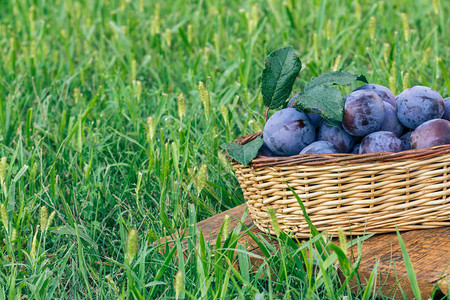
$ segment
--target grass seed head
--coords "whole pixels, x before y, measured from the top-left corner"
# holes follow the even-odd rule
[[[48,218],[48,221],[46,225],[46,229],[48,229],[48,228],[52,222],[56,214],[56,211],[53,211]]]
[[[329,18],[327,23],[326,30],[326,34],[327,40],[330,40],[332,36],[332,20],[330,19]]]
[[[47,229],[48,219],[48,211],[46,206],[41,206],[39,213],[39,221],[41,229],[41,231],[45,231]]]
[[[396,79],[394,75],[391,75],[389,78],[389,88],[395,95],[396,93]]]
[[[229,235],[228,234],[230,223],[230,216],[227,214],[224,219],[223,228],[223,235],[225,238]]]
[[[346,255],[347,253],[347,240],[343,230],[341,227],[338,227],[338,234],[340,242],[341,249],[343,250]]]
[[[333,70],[336,71],[340,69],[341,62],[342,58],[342,55],[338,55],[336,58],[335,62],[334,63]]]
[[[137,72],[137,62],[134,58],[131,62],[131,80],[132,82],[136,80]]]
[[[30,254],[30,255],[33,260],[36,256],[37,239],[37,234],[39,230],[39,224],[36,228],[36,230],[32,240],[32,242]]]
[[[371,16],[369,20],[369,25],[368,27],[369,31],[369,35],[371,39],[374,39],[376,31],[376,20],[375,16]]]
[[[427,47],[424,52],[423,55],[422,62],[421,60],[422,65],[428,65],[429,63],[429,61],[432,51],[431,47]]]
[[[17,240],[17,229],[14,227],[12,227],[11,235],[10,239],[12,244],[13,243]]]
[[[176,274],[175,277],[174,285],[176,297],[176,299],[179,299],[184,286],[184,274],[183,274],[180,269]]]
[[[231,171],[230,164],[230,163],[228,159],[224,153],[220,151],[218,151],[218,157],[220,162],[222,166],[225,170]]]
[[[219,109],[221,113],[226,125],[227,125],[229,120],[228,109],[225,105],[221,105]]]
[[[148,138],[149,140],[153,140],[154,137],[156,132],[155,123],[155,121],[153,117],[151,116],[150,115],[147,119],[148,134]]]
[[[360,21],[362,16],[362,9],[360,4],[358,0],[356,0],[355,3],[355,13],[358,21]]]
[[[164,35],[165,41],[169,48],[171,46],[172,38],[172,32],[169,27],[165,31]]]
[[[410,34],[410,30],[408,20],[408,16],[404,13],[401,14],[402,22],[402,26],[403,28],[405,41],[408,42],[409,40]]]
[[[81,88],[74,88],[73,94],[74,100],[75,103],[79,103],[80,100],[82,95],[80,89]]]
[[[151,18],[150,31],[151,35],[155,35],[160,33],[161,29],[160,14],[160,7],[159,3],[156,3],[154,9],[154,15],[152,19]]]
[[[140,193],[139,192],[141,186],[142,180],[143,175],[142,172],[138,172],[138,175],[136,187],[136,193]]]
[[[1,203],[3,204],[0,204],[0,218],[2,222],[6,229],[8,229],[8,217],[5,204]]]
[[[117,294],[119,293],[119,289],[118,287],[111,277],[111,275],[109,274],[105,276],[105,277],[110,285],[111,285],[114,290]]]
[[[7,159],[6,157],[2,157],[0,161],[0,180],[1,184],[4,184],[5,182],[6,176],[6,172],[8,167],[7,163]]]
[[[436,15],[438,15],[439,11],[439,0],[432,0],[433,10]]]
[[[404,73],[403,78],[403,90],[407,89],[408,87],[409,89],[409,72],[405,72],[407,73]]]
[[[208,47],[204,47],[203,50],[204,60],[204,64],[207,65],[208,65],[210,56],[211,54],[211,49]]]
[[[202,164],[199,169],[198,171],[197,178],[197,189],[199,193],[202,191],[206,184],[207,179],[208,177],[207,168],[206,164]]]
[[[177,98],[177,107],[178,113],[180,120],[184,120],[183,119],[186,113],[186,107],[185,98],[183,94],[184,93],[180,93]]]
[[[134,87],[135,95],[136,98],[138,103],[140,102],[142,93],[142,82],[138,80],[134,80],[133,83]]]
[[[257,25],[259,21],[259,9],[258,4],[254,4],[252,7],[251,14],[250,13],[246,13],[246,17],[248,21],[248,30],[250,34],[253,32]]]
[[[138,250],[138,234],[136,229],[135,228],[131,228],[128,233],[127,239],[126,250],[126,256],[128,260],[128,262],[130,265],[136,255]]]
[[[187,38],[189,43],[191,43],[193,39],[193,28],[192,24],[188,24],[187,29]]]
[[[269,215],[271,219],[272,225],[273,230],[277,236],[278,238],[280,235],[281,231],[279,225],[279,224],[276,217],[275,212],[272,208],[269,208],[268,211]]]
[[[210,96],[208,91],[205,86],[205,84],[201,81],[199,81],[198,88],[200,99],[203,104],[205,112],[205,116],[207,120],[209,118],[210,108]]]
[[[383,57],[386,63],[387,62],[388,62],[390,54],[391,49],[391,45],[388,43],[384,43],[383,50]]]

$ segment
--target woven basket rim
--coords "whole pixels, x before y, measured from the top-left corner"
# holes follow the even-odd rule
[[[270,157],[259,155],[251,161],[249,165],[255,168],[266,167],[286,166],[299,164],[308,165],[315,165],[336,164],[340,165],[369,163],[380,162],[389,162],[403,160],[418,160],[435,157],[441,155],[450,153],[450,144],[445,144],[428,148],[408,150],[394,153],[390,152],[384,152],[361,154],[342,153],[330,154],[302,154],[290,156]],[[243,145],[253,140],[257,137],[262,135],[262,132],[257,132],[249,135],[239,136],[234,143],[241,145]]]

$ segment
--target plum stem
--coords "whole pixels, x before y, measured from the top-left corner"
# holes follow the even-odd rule
[[[265,115],[265,123],[267,123],[268,117],[269,112],[270,108],[268,108]]]

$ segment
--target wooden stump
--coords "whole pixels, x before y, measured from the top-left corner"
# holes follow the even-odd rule
[[[422,295],[423,299],[428,299],[437,284],[445,295],[450,281],[450,226],[434,229],[409,231],[401,233],[413,266]],[[400,295],[399,284],[409,300],[414,298],[410,285],[397,236],[395,233],[376,235],[365,241],[362,250],[362,258],[359,270],[360,281],[368,280],[376,261],[379,259],[377,284],[383,295]],[[220,228],[226,215],[230,215],[230,231],[236,227],[243,215],[247,204],[243,204],[197,223],[198,228],[202,230],[205,240],[209,240],[212,246],[215,242]],[[249,246],[247,250],[256,254],[262,255],[256,243],[246,233],[240,237],[239,243]],[[253,233],[262,233],[254,225],[249,215],[244,223]],[[167,237],[170,246],[174,244],[169,242],[173,237]],[[163,238],[160,242],[164,243],[167,238]],[[357,253],[356,245],[352,252]]]

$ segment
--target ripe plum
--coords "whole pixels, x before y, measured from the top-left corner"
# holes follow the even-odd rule
[[[403,131],[403,126],[400,122],[397,117],[397,112],[395,108],[389,103],[388,102],[384,102],[385,110],[385,118],[382,125],[380,129],[380,131],[390,131],[397,135],[397,136],[401,136],[401,135]]]
[[[415,86],[405,90],[398,95],[397,94],[396,100],[397,116],[400,122],[405,126],[409,128],[414,129],[423,123],[429,120],[441,118],[444,113],[444,101],[442,97],[439,93],[428,87],[422,86]]]
[[[359,143],[355,145],[350,153],[355,154],[359,154],[359,151],[361,144]]]
[[[348,133],[343,129],[341,124],[339,124],[335,127],[328,124],[323,120],[322,120],[319,125],[317,133],[317,141],[327,141],[332,143],[339,148],[340,152],[345,153],[349,152],[353,147],[355,143],[356,138]]]
[[[411,150],[411,145],[410,138],[412,131],[410,131],[401,136],[400,139],[401,140],[403,145],[403,149],[404,151],[409,150]]]
[[[355,91],[358,90],[370,90],[376,93],[381,99],[381,100],[386,102],[390,104],[395,108],[395,96],[391,90],[384,86],[376,84],[365,84],[355,89]]]
[[[368,135],[362,140],[360,148],[360,154],[368,153],[383,152],[398,152],[402,151],[402,143],[400,139],[393,133],[389,131],[378,131]]]
[[[285,108],[274,113],[268,120],[264,127],[263,134],[263,140],[271,151],[277,155],[284,156],[297,155],[306,146],[315,141],[316,135],[315,129],[310,119],[307,114],[294,108]]]
[[[410,138],[411,144],[411,148],[414,149],[427,148],[439,145],[450,144],[450,121],[442,119],[434,119],[426,122],[417,127],[412,133]]]
[[[385,112],[384,103],[376,93],[370,90],[359,90],[351,93],[347,96],[344,109],[344,116],[342,124],[343,128],[350,134],[356,136],[364,136],[376,131],[380,130],[381,127],[385,118]]]
[[[272,157],[276,157],[277,155],[271,151],[265,142],[264,142],[260,149],[259,148],[258,155],[263,156]]]
[[[300,153],[301,154],[323,154],[340,153],[340,151],[338,147],[332,143],[327,141],[316,141],[305,147]]]
[[[444,99],[444,107],[445,105],[444,116],[443,114],[442,118],[450,121],[450,97]]]

